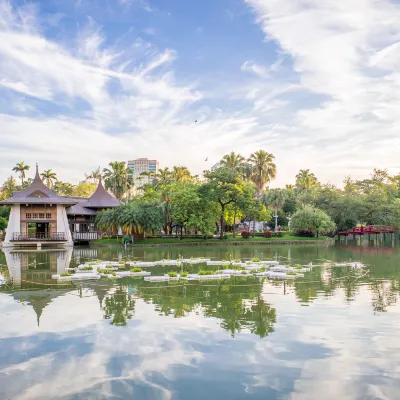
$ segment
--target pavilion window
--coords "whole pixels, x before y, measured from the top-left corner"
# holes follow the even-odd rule
[[[39,217],[40,219],[44,219],[45,214],[43,213],[39,213]]]
[[[52,216],[51,213],[46,213],[46,219],[51,219]]]
[[[26,213],[26,219],[31,219],[32,218],[32,214],[30,213]]]
[[[38,217],[38,213],[34,213],[32,214],[34,219],[37,219]]]

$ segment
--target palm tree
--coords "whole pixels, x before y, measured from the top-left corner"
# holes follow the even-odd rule
[[[279,189],[269,189],[263,196],[262,200],[265,205],[273,207],[275,211],[275,215],[277,216],[278,209],[282,208],[284,204],[287,197],[287,194],[285,190]],[[277,218],[275,218],[275,233],[277,230]]]
[[[319,185],[318,179],[316,177],[313,173],[311,173],[309,169],[305,169],[307,170],[300,170],[298,174],[296,176],[296,187],[301,190],[304,190],[311,189]]]
[[[159,169],[158,173],[155,175],[156,183],[159,184],[166,184],[171,182],[172,176],[171,172],[168,167],[167,167],[163,169]]]
[[[41,173],[41,176],[47,187],[49,188],[55,183],[53,182],[57,180],[57,174],[50,169],[48,170],[46,170]]]
[[[262,191],[266,184],[276,177],[276,166],[274,162],[274,155],[263,150],[260,150],[250,155],[249,160],[248,160],[252,165],[252,176],[251,178],[258,188],[259,193]]]
[[[85,174],[85,179],[86,181],[90,181],[91,179],[92,183],[94,183],[99,182],[102,177],[101,171],[99,166],[96,170],[92,171],[89,175],[87,174]]]
[[[112,192],[118,200],[121,200],[126,192],[130,190],[133,186],[133,180],[131,170],[127,167],[125,162],[114,161],[109,163],[110,168],[103,168],[105,188],[112,191]]]
[[[234,152],[229,153],[231,154],[224,155],[220,162],[221,167],[225,167],[230,169],[234,171],[239,171],[241,167],[245,160],[245,158],[241,155]]]
[[[31,166],[25,165],[24,161],[21,162],[16,164],[16,165],[12,170],[20,175],[21,182],[22,186],[24,184],[24,180],[26,176],[26,171],[29,171]]]
[[[188,182],[192,181],[192,177],[187,167],[181,166],[174,166],[172,171],[171,174],[172,179],[178,182]]]

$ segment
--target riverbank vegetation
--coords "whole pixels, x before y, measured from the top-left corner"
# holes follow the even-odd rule
[[[233,152],[224,156],[220,162],[220,166],[212,171],[204,171],[202,176],[194,175],[184,166],[160,169],[156,175],[150,172],[143,173],[143,185],[135,189],[130,171],[123,162],[111,162],[102,172],[99,168],[86,176],[86,181],[77,185],[58,181],[55,173],[49,169],[43,177],[47,185],[59,195],[88,197],[96,187],[96,180],[103,176],[105,185],[123,204],[118,208],[99,212],[96,219],[97,229],[112,236],[122,228],[124,234],[135,238],[135,242],[143,240],[152,241],[166,243],[164,238],[156,239],[160,235],[189,241],[206,239],[214,240],[215,236],[230,241],[255,240],[277,240],[271,232],[275,230],[289,231],[291,241],[295,237],[316,237],[322,234],[332,235],[336,232],[346,230],[359,224],[374,225],[391,225],[398,229],[400,224],[400,175],[391,175],[385,170],[374,169],[369,179],[356,181],[347,176],[342,187],[321,183],[313,172],[307,169],[300,170],[293,183],[282,188],[269,188],[270,182],[276,177],[278,170],[272,154],[262,150],[252,153],[248,158]],[[9,198],[13,191],[24,189],[32,180],[25,176],[30,167],[21,162],[12,169],[19,175],[20,185],[12,176],[1,185],[0,199]],[[0,211],[0,230],[5,225],[10,210],[4,207]]]

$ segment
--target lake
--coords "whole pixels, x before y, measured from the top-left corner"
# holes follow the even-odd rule
[[[385,247],[348,245],[316,246],[308,245],[288,247],[270,246],[207,247],[115,249],[76,248],[71,250],[0,252],[1,272],[8,282],[0,286],[0,399],[72,399],[228,399],[305,399],[400,399],[400,393],[400,248],[390,246]],[[50,276],[91,259],[116,260],[126,259],[155,260],[200,256],[215,259],[276,259],[283,263],[322,264],[295,281],[282,282],[252,277],[237,277],[228,281],[151,283],[137,277],[58,285]],[[363,262],[362,271],[324,264],[325,260]],[[155,275],[177,268],[156,267],[150,270]]]

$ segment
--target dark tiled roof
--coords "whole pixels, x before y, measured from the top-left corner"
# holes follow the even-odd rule
[[[119,207],[120,203],[116,198],[106,191],[100,179],[98,186],[96,190],[93,194],[87,201],[84,207],[97,209],[108,208]]]
[[[78,203],[66,209],[67,215],[96,215],[96,210],[84,207],[88,200],[87,198],[75,198],[77,202]]]
[[[72,205],[76,203],[76,199],[64,197],[58,195],[45,186],[41,179],[39,174],[38,167],[36,167],[36,174],[34,179],[28,188],[22,191],[17,192],[13,193],[12,197],[6,200],[0,202],[0,205],[25,204],[55,204]]]

